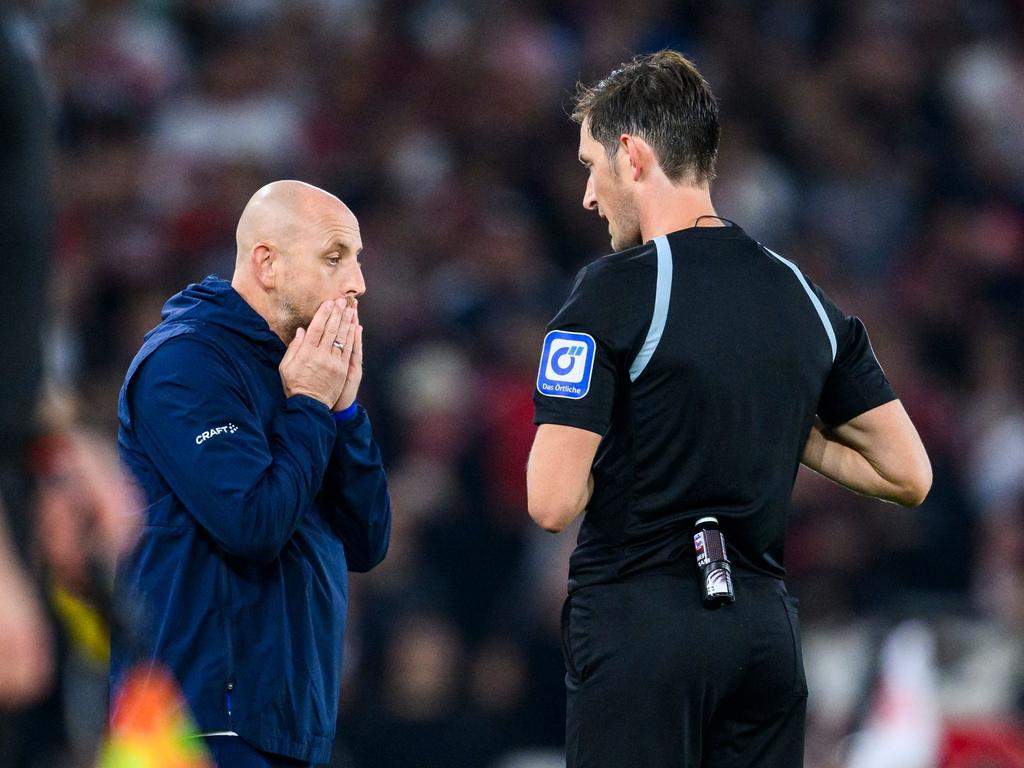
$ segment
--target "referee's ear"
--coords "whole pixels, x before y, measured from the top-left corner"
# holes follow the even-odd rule
[[[619,138],[620,150],[619,155],[628,163],[628,171],[633,182],[639,182],[645,175],[650,173],[658,165],[657,160],[651,147],[645,140],[637,136],[623,133]]]

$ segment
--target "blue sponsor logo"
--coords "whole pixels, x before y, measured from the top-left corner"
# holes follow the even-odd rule
[[[548,333],[545,337],[536,387],[540,393],[546,396],[579,399],[587,395],[590,385],[596,347],[594,339],[588,334],[555,330]]]

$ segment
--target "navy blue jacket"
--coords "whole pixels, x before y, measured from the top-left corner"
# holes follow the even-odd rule
[[[367,571],[383,559],[389,542],[391,509],[384,471],[365,410],[340,425],[326,405],[306,396],[285,397],[278,369],[286,346],[227,282],[211,276],[168,300],[162,323],[149,333],[129,369],[119,399],[119,450],[144,493],[146,505],[140,540],[119,566],[116,589],[122,602],[142,605],[142,630],[133,639],[116,633],[112,642],[111,680],[113,690],[131,663],[147,658],[160,661],[175,673],[201,732],[234,731],[258,749],[314,762],[328,760],[337,716],[347,595],[347,570]]]

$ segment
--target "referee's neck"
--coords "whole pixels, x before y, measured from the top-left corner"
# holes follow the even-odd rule
[[[657,183],[649,185],[647,189],[638,192],[638,209],[641,233],[643,242],[647,242],[656,237],[696,226],[722,226],[712,203],[709,187],[706,183],[700,185],[674,184],[665,177]]]

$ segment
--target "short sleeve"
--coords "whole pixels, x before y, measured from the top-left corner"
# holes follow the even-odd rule
[[[612,311],[607,302],[602,300],[594,279],[587,274],[589,268],[584,268],[577,276],[569,298],[548,326],[542,349],[534,394],[535,424],[551,423],[581,428],[603,436],[610,425],[616,392],[617,372],[615,343],[611,337],[608,313]]]
[[[820,298],[835,331],[836,343],[836,356],[820,396],[817,411],[823,423],[830,427],[842,424],[874,408],[896,399],[897,397],[875,355],[865,326],[859,318],[845,315],[828,297],[815,286],[815,291]]]

